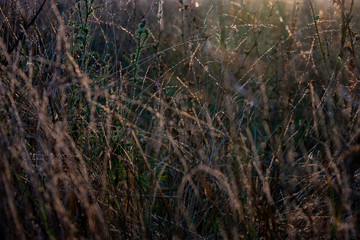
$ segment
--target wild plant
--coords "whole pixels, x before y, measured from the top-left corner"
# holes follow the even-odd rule
[[[355,0],[317,1],[189,1],[97,1],[93,0],[59,1],[44,0],[40,2],[6,1],[0,3],[0,194],[2,204],[0,208],[0,234],[9,239],[43,238],[64,239],[76,238],[113,239],[332,239],[338,238],[355,239],[359,236],[358,183],[359,130],[358,45],[359,17],[354,14],[360,7]]]

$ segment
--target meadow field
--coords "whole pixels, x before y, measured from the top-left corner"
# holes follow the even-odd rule
[[[0,6],[0,239],[321,239],[360,239],[360,58],[360,0],[64,0],[3,0]]]

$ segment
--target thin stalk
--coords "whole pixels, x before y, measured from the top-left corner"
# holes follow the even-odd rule
[[[311,10],[313,20],[317,37],[318,43],[319,41],[319,46],[325,66],[330,77],[330,75],[329,70],[325,53],[320,36],[319,29],[318,30],[317,20],[318,20],[315,14],[315,12],[313,4],[311,0],[308,0]]]

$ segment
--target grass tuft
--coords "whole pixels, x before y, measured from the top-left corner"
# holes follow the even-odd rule
[[[360,11],[360,4],[354,0],[273,1],[269,0],[220,1],[147,1],[143,0],[125,1],[80,0],[72,1],[43,0],[39,1],[0,1],[0,191],[0,235],[7,239],[336,239],[356,239],[360,237],[359,192],[360,145],[359,40],[360,19],[355,13]]]

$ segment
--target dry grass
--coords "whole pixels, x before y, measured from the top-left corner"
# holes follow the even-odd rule
[[[53,0],[23,1],[10,0],[0,2],[0,222],[0,235],[7,239],[300,239],[357,239],[360,235],[358,171],[360,167],[359,86],[360,63],[358,58],[360,19],[355,13],[360,11],[360,4],[355,0],[314,1],[224,1],[188,0],[174,1],[128,1],[92,0],[58,1]]]

